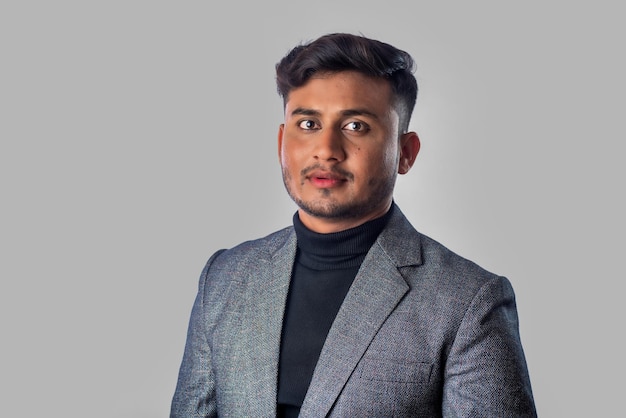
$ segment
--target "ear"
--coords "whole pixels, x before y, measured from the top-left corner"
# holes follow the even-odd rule
[[[282,151],[282,145],[284,130],[284,124],[280,124],[279,126],[278,135],[278,153],[279,163],[282,163],[282,157],[281,159]]]
[[[400,153],[398,169],[398,174],[406,174],[410,169],[414,163],[419,152],[420,148],[420,141],[418,135],[414,132],[407,132],[409,133],[402,134],[400,138]]]

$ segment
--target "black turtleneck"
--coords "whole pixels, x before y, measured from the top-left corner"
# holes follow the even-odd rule
[[[387,214],[357,227],[334,233],[322,234],[311,231],[302,224],[297,213],[292,217],[298,245],[286,307],[283,325],[279,366],[278,393],[278,417],[297,417],[310,382],[325,339],[338,311],[367,253],[393,213],[393,205]]]

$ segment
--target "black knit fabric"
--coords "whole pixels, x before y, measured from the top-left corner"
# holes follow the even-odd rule
[[[293,221],[298,243],[298,248],[292,276],[283,325],[279,366],[278,397],[278,417],[297,417],[313,374],[314,369],[331,325],[367,253],[391,216],[392,209],[385,215],[355,228],[335,233],[321,234],[309,230],[301,222],[296,212]]]

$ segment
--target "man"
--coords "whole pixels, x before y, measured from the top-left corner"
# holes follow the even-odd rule
[[[186,346],[171,410],[171,417],[375,417],[442,416],[511,417],[536,416],[529,378],[519,336],[514,294],[509,282],[456,255],[438,243],[416,231],[392,200],[396,176],[410,171],[421,146],[417,134],[407,130],[417,95],[412,58],[406,53],[382,42],[347,34],[331,34],[292,49],[277,65],[277,88],[284,101],[285,119],[278,132],[278,149],[285,187],[299,208],[291,226],[266,237],[212,255],[201,276],[198,294],[192,312]]]

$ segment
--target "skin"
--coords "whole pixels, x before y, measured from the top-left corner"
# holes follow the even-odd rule
[[[398,134],[399,115],[394,105],[391,87],[387,79],[373,78],[354,71],[345,71],[314,76],[304,85],[290,92],[285,108],[285,122],[279,126],[278,139],[279,157],[286,189],[299,208],[299,216],[304,225],[315,232],[324,233],[336,232],[355,227],[385,214],[390,208],[397,174],[406,174],[412,166],[421,146],[416,132]]]

